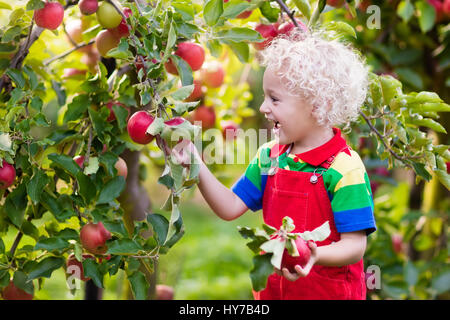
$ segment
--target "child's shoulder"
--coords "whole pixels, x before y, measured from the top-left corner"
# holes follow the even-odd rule
[[[330,168],[331,168],[338,172],[343,176],[352,171],[357,170],[365,171],[365,167],[363,162],[361,158],[357,152],[351,149],[350,148],[349,152],[340,152],[336,157],[333,163]]]

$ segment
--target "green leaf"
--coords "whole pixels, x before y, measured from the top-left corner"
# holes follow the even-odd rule
[[[414,6],[412,5],[410,0],[402,0],[397,7],[397,15],[402,18],[403,22],[407,23],[411,18],[414,14]]]
[[[250,273],[251,280],[253,289],[257,291],[263,290],[266,286],[268,277],[275,271],[271,263],[271,254],[265,254],[263,255],[257,255],[253,257],[253,268]]]
[[[20,70],[14,69],[8,69],[6,72],[6,73],[19,88],[23,89],[26,83],[26,81]]]
[[[99,266],[93,259],[86,259],[82,262],[84,274],[86,278],[91,278],[95,285],[100,288],[104,288],[103,283],[103,275],[100,271]]]
[[[43,170],[37,169],[36,169],[32,178],[27,186],[27,192],[31,199],[34,204],[36,204],[40,202],[40,198],[45,186],[49,183],[50,179]]]
[[[432,289],[435,290],[438,295],[449,291],[450,289],[450,270],[447,270],[433,278],[431,284]]]
[[[259,9],[264,17],[270,22],[273,23],[277,22],[281,11],[279,7],[272,7],[270,1],[264,1],[259,8]]]
[[[389,105],[391,101],[394,97],[399,96],[401,93],[402,85],[400,81],[391,76],[381,76],[379,77],[380,81],[383,95],[384,103],[387,105]]]
[[[187,85],[189,86],[184,86],[178,89],[172,94],[171,95],[172,98],[176,100],[183,100],[190,96],[190,95],[194,89],[194,85]]]
[[[91,180],[91,179],[82,172],[81,171],[76,175],[77,183],[78,181],[79,191],[80,195],[82,196],[86,204],[86,205],[90,203],[92,199],[94,199],[97,193],[96,186]]]
[[[273,253],[270,261],[273,266],[281,270],[281,266],[282,258],[284,252],[285,246],[285,241],[280,240],[279,238],[275,238],[265,242],[260,246],[260,249],[268,253]]]
[[[65,91],[61,85],[61,83],[56,81],[52,79],[51,81],[53,90],[54,90],[57,96],[57,99],[59,106],[62,106],[66,104],[66,100],[67,96]]]
[[[139,271],[137,271],[130,275],[128,277],[135,300],[146,300],[147,298],[147,294],[149,287],[149,285],[143,273]]]
[[[55,153],[51,153],[48,157],[53,163],[62,169],[68,172],[74,176],[76,176],[81,170],[77,163],[70,157],[66,155],[60,155]]]
[[[311,17],[311,7],[309,1],[310,0],[293,0],[294,3],[298,10],[309,20]]]
[[[421,75],[409,68],[396,68],[394,71],[399,77],[401,81],[408,84],[414,88],[414,89],[421,90],[424,88],[424,84]]]
[[[413,119],[410,121],[409,122],[414,125],[427,127],[435,131],[435,132],[446,133],[448,133],[447,132],[443,126],[438,122],[435,121],[435,120],[427,118],[423,118],[425,119]]]
[[[32,267],[27,277],[31,280],[42,277],[50,278],[52,273],[56,270],[63,266],[65,264],[65,260],[63,258],[55,257],[47,257]],[[91,259],[86,259],[89,260]]]
[[[172,5],[176,12],[180,13],[184,21],[190,21],[194,19],[195,14],[193,6],[183,3],[173,3]]]
[[[8,28],[5,33],[4,33],[2,38],[2,42],[6,43],[12,41],[17,36],[21,34],[22,28],[19,26],[15,26]]]
[[[127,124],[128,113],[129,111],[125,108],[122,107],[118,105],[113,105],[112,108],[114,112],[115,116],[119,126],[119,129],[123,131],[126,128]]]
[[[410,261],[408,261],[404,269],[404,277],[409,286],[414,286],[417,284],[419,276],[419,272],[412,262]]]
[[[163,216],[159,214],[155,213],[151,214],[147,214],[147,221],[152,225],[153,229],[153,230],[156,234],[156,241],[157,239],[159,245],[162,245],[167,237],[167,234],[169,225],[169,221]]]
[[[234,18],[241,13],[247,10],[251,5],[245,1],[239,0],[231,0],[225,3],[224,4],[224,11],[222,15],[222,18],[227,19],[232,19]]]
[[[27,220],[22,221],[21,230],[23,233],[23,234],[27,235],[38,241],[39,237],[39,231],[33,223]]]
[[[216,24],[223,13],[223,0],[210,0],[205,3],[203,10],[203,13],[205,21],[209,26],[213,26]]]
[[[67,123],[69,121],[77,120],[81,118],[90,105],[90,100],[89,96],[85,94],[81,94],[73,98],[72,102],[68,104],[67,110],[64,116],[64,123]]]
[[[27,11],[40,9],[43,8],[44,8],[44,2],[40,0],[29,0],[27,3],[26,9]]]
[[[420,1],[416,2],[416,7],[419,13],[418,20],[419,18],[419,25],[421,29],[422,32],[425,33],[429,31],[433,28],[435,22],[436,16],[436,12],[433,6],[427,2],[425,1]]]
[[[107,242],[108,248],[108,249],[107,253],[111,254],[120,255],[131,255],[136,254],[140,251],[143,250],[142,246],[135,241],[130,239],[127,239],[123,238],[125,239],[120,239]]]
[[[9,4],[2,1],[0,1],[0,9],[12,10],[12,8]]]
[[[154,136],[155,136],[161,133],[165,126],[164,121],[162,118],[158,117],[157,116],[147,129],[146,132],[151,135]]]
[[[43,238],[39,240],[36,244],[34,248],[34,250],[45,250],[50,251],[57,250],[61,250],[69,247],[70,244],[65,240],[61,238],[55,237],[51,237],[53,238]]]
[[[240,41],[249,42],[258,42],[264,40],[259,32],[256,31],[248,28],[238,27],[233,27],[233,28],[225,30],[218,32],[218,37],[222,40],[227,40],[237,42],[242,42]]]
[[[192,85],[193,83],[193,79],[192,70],[188,63],[177,55],[172,55],[171,58],[176,67],[177,70],[180,77],[181,83],[182,81],[182,86]]]
[[[215,39],[210,39],[212,40],[208,40],[206,43],[208,50],[212,53],[210,54],[216,58],[218,58],[221,56],[222,52],[222,46],[219,41]]]
[[[128,58],[132,57],[132,53],[128,50],[129,47],[128,42],[125,38],[121,38],[121,40],[118,46],[117,47],[112,49],[107,52],[107,57],[113,58],[126,60]]]
[[[28,201],[27,200],[26,183],[27,185],[28,181],[24,181],[10,193],[6,199],[4,206],[4,209],[8,217],[15,226],[19,228],[21,227],[23,220]]]
[[[117,198],[121,193],[125,187],[126,182],[123,176],[116,176],[107,183],[101,191],[97,202],[99,204],[105,204],[110,202]]]
[[[15,272],[14,271],[13,281],[15,286],[21,289],[30,294],[34,294],[34,286],[32,281],[27,281],[29,280],[27,275],[23,272],[19,270]]]
[[[103,113],[95,111],[92,107],[88,109],[90,119],[91,119],[95,131],[101,140],[102,138],[103,140],[103,132],[111,125],[107,123],[106,118],[107,120],[107,116],[105,117]]]
[[[356,33],[353,27],[350,25],[342,21],[332,21],[326,25],[327,29],[335,31],[339,36],[349,36],[354,38],[355,39],[357,38]]]
[[[249,62],[250,53],[249,46],[247,43],[243,42],[239,42],[227,41],[227,44],[232,50],[240,62],[245,63]]]
[[[5,246],[3,241],[0,237],[0,254],[4,254],[5,252]]]

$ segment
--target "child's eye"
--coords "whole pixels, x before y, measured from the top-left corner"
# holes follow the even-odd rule
[[[271,100],[274,102],[280,101],[278,99],[272,96],[270,96]]]

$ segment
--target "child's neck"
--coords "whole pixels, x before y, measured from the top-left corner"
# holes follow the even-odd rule
[[[334,134],[333,130],[330,126],[329,128],[322,128],[316,132],[310,133],[302,139],[293,143],[292,148],[290,152],[292,154],[298,154],[306,152],[314,149],[324,144],[333,138]]]

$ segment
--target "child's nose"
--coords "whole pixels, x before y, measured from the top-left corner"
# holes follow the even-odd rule
[[[260,112],[264,114],[266,114],[270,112],[270,109],[265,102],[265,100],[261,105],[259,109]]]

